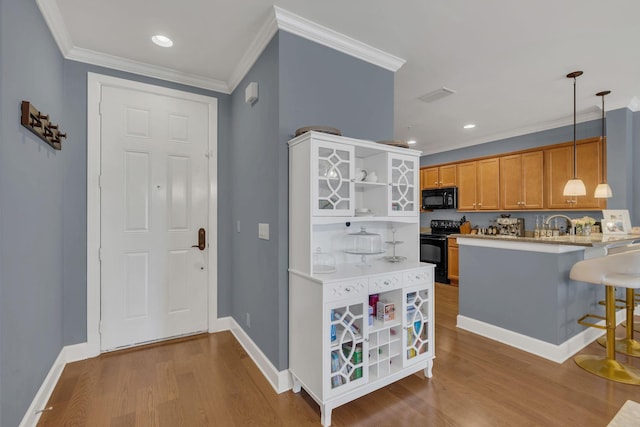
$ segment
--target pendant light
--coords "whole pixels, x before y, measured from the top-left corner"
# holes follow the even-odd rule
[[[576,78],[582,75],[583,71],[575,71],[565,76],[568,78],[573,78],[574,82],[574,92],[573,101],[574,105],[573,130],[573,178],[566,183],[563,192],[563,196],[582,196],[586,195],[586,188],[582,180],[577,178],[577,165],[576,132]]]
[[[608,198],[612,197],[612,190],[608,183],[606,179],[605,162],[606,157],[604,153],[605,142],[605,116],[604,97],[612,92],[607,90],[597,93],[596,96],[600,96],[602,99],[602,136],[601,138],[603,150],[602,159],[602,181],[596,188],[594,194],[594,198]]]

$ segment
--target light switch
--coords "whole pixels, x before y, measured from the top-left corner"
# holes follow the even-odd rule
[[[269,224],[267,223],[259,223],[258,235],[260,239],[269,240]]]

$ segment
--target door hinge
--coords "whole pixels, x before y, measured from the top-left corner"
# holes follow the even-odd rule
[[[102,251],[101,246],[98,250],[98,258],[101,263],[102,260]]]
[[[214,157],[213,156],[213,151],[211,150],[209,152],[208,150],[205,154],[205,157],[208,158]]]
[[[99,188],[102,188],[102,177],[101,173],[98,177],[98,184]]]
[[[98,105],[98,109],[99,115],[102,115],[102,102],[100,101]]]
[[[100,319],[99,323],[99,327],[98,328],[99,334],[102,334],[103,330],[102,329],[102,322]]]

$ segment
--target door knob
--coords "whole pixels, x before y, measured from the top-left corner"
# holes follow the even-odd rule
[[[199,244],[191,246],[197,248],[202,251],[205,250],[206,246],[206,232],[204,228],[200,228],[198,231],[198,243]]]

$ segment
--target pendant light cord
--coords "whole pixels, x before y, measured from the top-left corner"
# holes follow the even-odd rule
[[[574,145],[573,149],[574,153],[573,166],[574,171],[573,175],[573,179],[577,179],[577,160],[576,137],[576,76],[573,77],[574,83],[573,110],[573,145]]]
[[[601,135],[602,159],[601,165],[602,175],[602,183],[607,183],[605,172],[605,156],[606,152],[604,138],[605,140],[605,104],[604,97],[612,92],[608,90],[602,91],[597,93],[596,96],[600,96],[602,99],[602,106]]]
[[[601,96],[602,100],[602,129],[601,136],[602,134],[601,144],[601,148],[603,152],[602,155],[601,167],[602,171],[602,182],[605,183],[607,182],[605,172],[604,148],[605,126],[605,117],[604,94]]]

